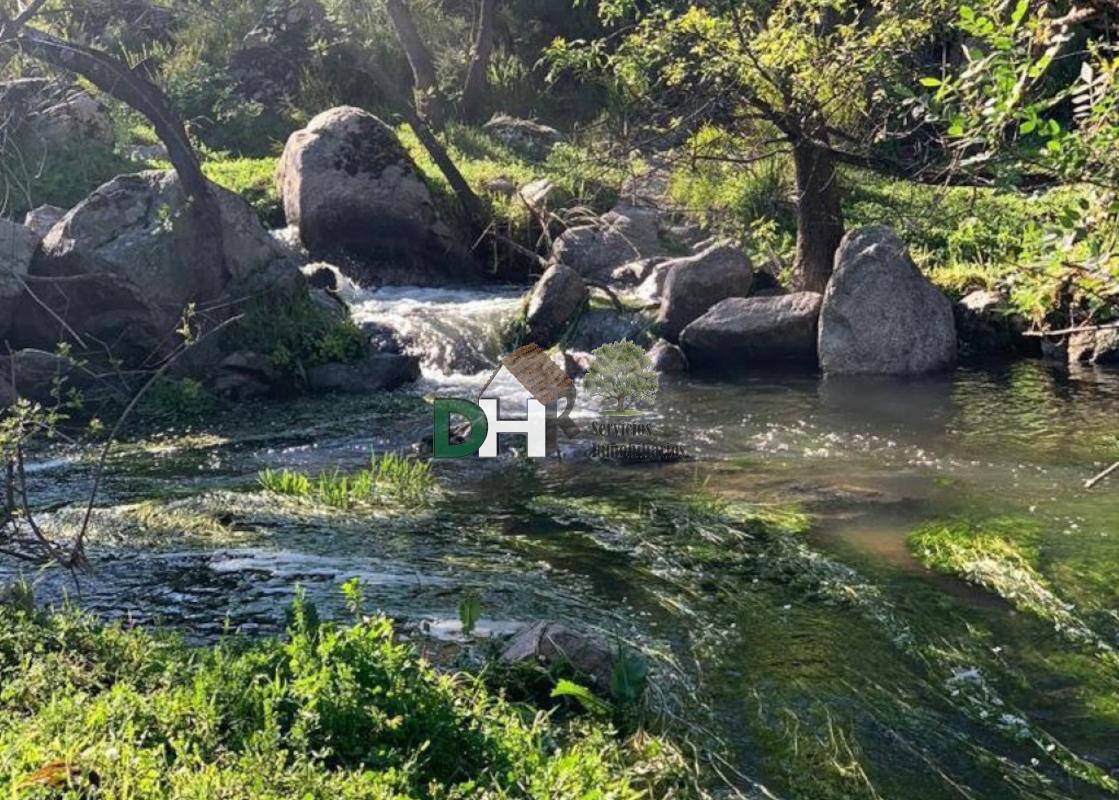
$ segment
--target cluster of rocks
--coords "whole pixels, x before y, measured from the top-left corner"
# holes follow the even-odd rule
[[[323,5],[317,0],[274,0],[264,10],[262,15],[231,56],[228,72],[235,97],[256,101],[268,108],[273,108],[292,97],[299,88],[299,83],[312,58],[313,48],[317,41],[331,41],[334,36]]]
[[[957,361],[957,324],[952,303],[920,273],[899,237],[886,226],[868,226],[848,233],[836,255],[834,274],[824,293],[784,291],[771,274],[754,268],[746,254],[730,241],[701,240],[696,231],[667,225],[655,208],[622,204],[594,224],[570,228],[554,242],[552,265],[534,289],[527,306],[526,325],[530,339],[542,345],[554,343],[562,334],[569,343],[569,331],[593,287],[608,286],[645,316],[645,324],[637,329],[654,331],[659,337],[650,351],[657,369],[667,372],[685,369],[733,374],[765,365],[818,366],[826,373],[915,375],[950,369]]]

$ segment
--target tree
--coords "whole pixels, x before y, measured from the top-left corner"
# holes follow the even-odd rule
[[[913,94],[922,61],[935,51],[936,33],[951,17],[952,4],[938,0],[770,0],[754,3],[724,0],[690,3],[661,0],[641,4],[628,0],[600,0],[600,16],[618,29],[610,36],[587,44],[558,42],[549,53],[555,66],[604,76],[632,111],[673,125],[709,121],[748,137],[767,155],[776,149],[790,155],[796,176],[797,241],[795,270],[800,288],[822,291],[831,272],[834,254],[843,233],[839,164],[846,163],[927,179],[943,174],[939,150],[924,145],[936,135],[921,119],[913,120],[903,102]]]
[[[640,402],[652,402],[655,398],[658,386],[658,378],[649,357],[642,348],[629,341],[622,341],[601,346],[593,351],[594,361],[585,378],[584,387],[594,396],[614,403],[614,413],[624,412],[628,406]]]
[[[1113,43],[1119,31],[1119,2],[1101,0],[1058,7],[1050,3],[1019,0],[1013,5],[987,1],[961,7],[953,25],[957,38],[970,42],[956,62],[921,80],[927,94],[918,101],[923,113],[947,129],[949,150],[961,173],[982,170],[1008,190],[1022,185],[1024,176],[1035,176],[1073,186],[1042,237],[1042,245],[1018,266],[1024,277],[1014,286],[1016,305],[1031,312],[1039,328],[1078,329],[1119,318],[1119,60]]]

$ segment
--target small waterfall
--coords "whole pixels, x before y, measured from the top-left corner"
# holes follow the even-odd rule
[[[342,287],[341,294],[350,306],[354,320],[360,325],[372,323],[395,331],[406,351],[419,357],[425,377],[440,382],[453,376],[477,375],[493,369],[502,353],[501,333],[504,327],[517,315],[525,289],[518,287],[456,288],[436,288],[405,286],[391,286],[365,290],[350,284]]]

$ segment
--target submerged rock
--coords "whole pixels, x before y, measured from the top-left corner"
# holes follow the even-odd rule
[[[680,337],[680,344],[693,369],[736,370],[764,364],[816,365],[817,326],[822,296],[813,292],[799,292],[792,294],[768,297],[729,298],[720,302],[686,327]]]
[[[559,622],[539,621],[519,631],[511,640],[501,656],[502,661],[512,664],[535,664],[547,667],[567,667],[587,678],[595,689],[604,690],[608,687],[616,657],[605,644],[597,639],[578,632]]]
[[[564,327],[578,311],[590,295],[581,275],[568,267],[558,264],[549,268],[537,283],[530,298],[526,316],[529,340],[544,347],[554,344]]]
[[[341,264],[343,271],[362,284],[392,283],[430,285],[473,282],[478,279],[466,251],[455,241],[449,228],[436,215],[432,198],[414,162],[388,126],[372,114],[356,108],[345,106],[324,111],[288,139],[277,169],[277,184],[288,224],[297,226],[301,241],[313,257]]]
[[[695,255],[670,261],[660,266],[666,273],[660,308],[657,320],[660,334],[670,342],[675,342],[685,327],[717,303],[729,297],[745,297],[750,293],[753,277],[753,269],[747,256],[738,248],[724,240]]]
[[[847,233],[835,255],[835,269],[825,292],[820,316],[818,348],[821,366],[827,373],[850,374],[922,374],[950,369],[956,362],[957,340],[952,304],[920,271],[909,256],[905,244],[890,227],[874,224]]]

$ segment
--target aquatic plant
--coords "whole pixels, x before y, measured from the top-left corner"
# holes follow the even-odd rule
[[[388,502],[416,506],[429,506],[438,487],[428,462],[391,453],[372,455],[369,468],[353,473],[345,473],[339,470],[323,471],[313,479],[302,473],[287,469],[275,470],[268,468],[258,474],[258,484],[266,491],[299,499],[311,501],[337,509],[348,510],[364,505]]]
[[[379,616],[348,627],[320,621],[313,607],[298,599],[283,639],[250,641],[234,636],[214,647],[193,649],[170,635],[104,626],[72,610],[48,617],[0,606],[0,720],[0,794],[40,796],[51,786],[69,796],[222,797],[234,798],[577,797],[638,798],[654,784],[677,784],[685,770],[662,754],[673,749],[667,741],[635,747],[617,739],[607,725],[584,718],[563,722],[506,701],[469,676],[440,674],[407,645],[396,642],[391,621]]]

